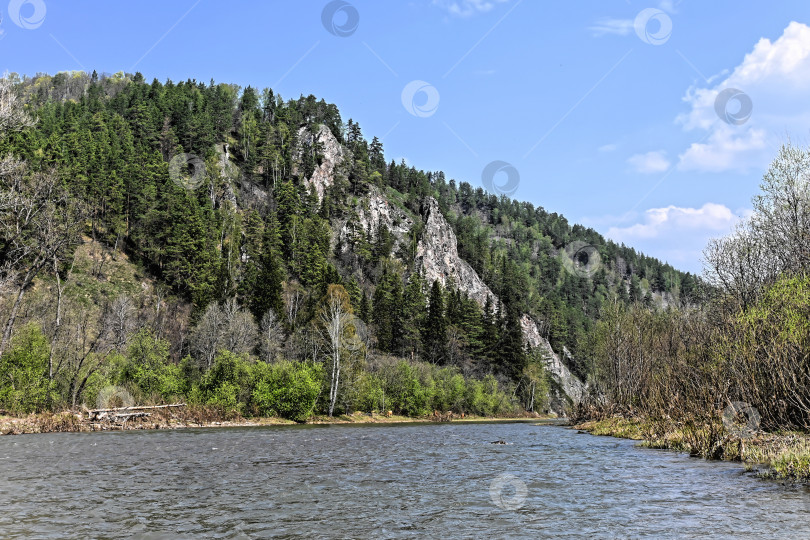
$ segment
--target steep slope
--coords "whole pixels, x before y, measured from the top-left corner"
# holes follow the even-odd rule
[[[453,366],[450,370],[506,390],[508,406],[533,408],[544,357],[558,395],[577,400],[595,364],[590,338],[606,303],[657,305],[664,300],[686,304],[700,283],[662,262],[613,243],[591,229],[568,223],[564,216],[448,178],[440,171],[427,171],[386,159],[381,140],[365,137],[353,119],[344,120],[336,106],[310,96],[284,101],[271,90],[192,81],[148,84],[140,74],[109,77],[76,73],[19,78],[19,92],[39,119],[35,130],[6,139],[7,150],[27,160],[33,172],[57,165],[69,192],[87,211],[86,234],[113,252],[121,250],[170,295],[192,307],[193,315],[182,322],[188,330],[172,337],[173,363],[190,354],[206,371],[211,361],[192,346],[203,314],[226,305],[249,312],[255,326],[274,314],[283,323],[275,350],[292,361],[324,360],[318,345],[318,316],[330,289],[346,295],[347,305],[370,327],[370,366],[342,407],[375,408],[356,391],[379,392],[378,360]],[[227,350],[262,355],[258,347],[235,345]],[[47,273],[65,276],[70,258]],[[185,181],[191,163],[199,185]],[[186,169],[171,167],[167,164],[186,158]],[[543,354],[526,354],[522,340]],[[207,174],[197,176],[200,162]]]
[[[459,256],[457,238],[451,226],[443,215],[435,198],[429,196],[424,199],[420,210],[423,229],[411,261],[403,261],[411,264],[429,284],[437,281],[444,287],[453,286],[474,300],[483,308],[488,298],[496,305],[500,301],[469,264]],[[408,244],[408,236],[414,225],[414,220],[408,212],[390,201],[378,188],[372,187],[355,209],[355,214],[351,219],[345,220],[334,235],[344,254],[350,251],[353,239],[360,235],[373,236],[384,226],[395,238],[394,253],[403,253],[402,247]],[[583,396],[584,384],[571,373],[547,340],[540,333],[539,325],[527,314],[522,314],[521,323],[524,340],[530,347],[542,349],[546,362],[546,367],[567,397],[576,402]],[[323,161],[310,178],[305,178],[305,183],[322,201],[325,190],[334,183],[334,173],[347,153],[326,127],[321,126],[315,135],[301,129],[300,138],[307,143],[318,141],[322,146]]]
[[[317,195],[319,201],[322,201],[326,190],[333,185],[337,167],[341,164],[348,153],[347,149],[340,144],[326,125],[320,124],[315,132],[303,127],[298,130],[298,157],[300,161],[306,148],[317,149],[322,160],[309,177],[304,180],[307,187]],[[298,174],[298,170],[293,168],[293,174]]]
[[[468,263],[458,255],[456,236],[449,224],[441,213],[437,201],[429,196],[423,205],[422,216],[425,228],[417,248],[416,264],[429,283],[437,279],[444,287],[451,282],[458,288],[483,306],[489,297],[495,304],[499,300]],[[583,383],[573,375],[540,332],[538,325],[528,314],[522,314],[521,323],[524,338],[527,344],[533,348],[540,348],[545,353],[548,369],[569,398],[577,402],[582,396],[584,389]]]

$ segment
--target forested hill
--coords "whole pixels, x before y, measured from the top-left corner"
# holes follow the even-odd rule
[[[23,322],[38,321],[49,338],[60,328],[48,310],[63,297],[96,312],[99,320],[86,326],[99,329],[124,296],[131,309],[116,339],[96,337],[111,350],[126,350],[137,328],[147,327],[167,343],[171,363],[196,366],[198,380],[213,364],[217,350],[293,360],[318,360],[323,351],[316,338],[326,299],[345,294],[344,308],[364,323],[365,362],[351,378],[373,369],[373,358],[396,357],[451,367],[466,377],[496,376],[502,387],[511,385],[525,408],[549,356],[524,347],[527,316],[570,370],[584,381],[590,369],[589,332],[606,301],[655,305],[688,304],[698,285],[694,276],[604,238],[592,229],[570,224],[563,216],[427,171],[387,160],[378,137],[366,138],[357,122],[343,120],[337,107],[311,96],[285,101],[271,90],[212,83],[146,81],[142,75],[71,72],[11,79],[27,114],[37,121],[0,139],[0,156],[13,155],[25,165],[20,177],[34,177],[59,197],[62,223],[51,224],[59,244],[24,249],[22,239],[0,238],[0,259],[8,289],[3,295],[4,349]],[[64,346],[62,366],[72,366],[67,385],[74,404],[95,372],[104,372],[104,361],[80,363],[98,353],[87,344]],[[117,281],[110,272],[124,259],[135,265],[134,279]],[[223,326],[217,316],[234,324],[220,341],[206,344],[201,336]],[[84,249],[91,262],[84,275],[76,254]],[[330,399],[332,406],[360,409],[360,403]],[[461,260],[439,260],[456,245]],[[358,388],[339,387],[345,400]],[[435,200],[442,217],[430,214]]]

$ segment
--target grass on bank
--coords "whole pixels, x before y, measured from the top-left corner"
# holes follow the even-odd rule
[[[798,432],[770,433],[758,432],[750,438],[736,436],[724,429],[723,424],[695,425],[676,425],[639,418],[610,417],[605,419],[588,421],[577,424],[573,427],[597,435],[631,439],[641,441],[640,446],[652,448],[670,449],[687,452],[692,456],[729,461],[738,461],[745,464],[746,470],[755,471],[760,477],[800,482],[810,482],[810,434]]]
[[[438,416],[431,415],[414,417],[401,415],[389,415],[377,412],[373,413],[356,412],[352,414],[342,414],[331,417],[324,415],[313,415],[300,422],[274,416],[260,417],[244,417],[231,411],[224,412],[218,409],[196,405],[192,405],[184,408],[151,411],[151,417],[134,419],[121,424],[88,421],[86,415],[71,411],[34,413],[26,415],[8,415],[0,414],[0,435],[10,435],[69,432],[194,428],[199,427],[225,427],[318,424],[374,424],[444,422],[521,422],[554,418],[554,416],[537,414],[484,416],[472,415],[455,415],[450,419],[446,414]]]

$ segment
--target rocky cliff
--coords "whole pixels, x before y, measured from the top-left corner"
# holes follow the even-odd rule
[[[416,252],[416,267],[421,269],[428,282],[438,280],[443,286],[452,281],[456,287],[483,306],[489,296],[495,304],[499,300],[470,265],[458,255],[456,236],[450,225],[443,216],[435,199],[428,197],[422,206],[422,217],[425,227]],[[584,392],[584,384],[571,373],[547,340],[542,336],[538,324],[527,313],[520,318],[524,338],[531,347],[542,349],[547,362],[547,368],[567,396],[573,401],[580,401]]]
[[[438,203],[434,198],[429,197],[422,204],[421,215],[424,225],[424,229],[417,246],[415,262],[417,268],[421,269],[423,275],[429,284],[436,280],[444,286],[451,282],[458,288],[483,306],[489,296],[497,304],[497,298],[469,264],[458,255],[456,236],[450,225],[441,213]]]
[[[303,126],[298,132],[299,148],[299,156],[304,145],[312,146],[317,144],[319,146],[320,162],[310,177],[304,179],[305,184],[316,193],[319,201],[323,199],[324,191],[334,183],[334,178],[343,159],[347,154],[347,150],[339,143],[327,126],[321,124],[315,134]]]
[[[419,216],[412,216],[410,212],[396,205],[378,188],[372,187],[368,194],[360,199],[354,209],[354,214],[339,225],[335,240],[340,247],[339,251],[344,254],[349,253],[355,241],[362,235],[367,237],[376,235],[382,226],[386,227],[395,240],[393,253],[407,253],[401,247],[410,245],[410,236],[416,220],[420,218],[424,227],[413,254],[415,265],[429,284],[436,280],[444,286],[453,285],[483,306],[489,297],[495,305],[499,300],[472,267],[458,255],[456,236],[451,226],[444,217],[436,200],[429,196],[423,201]],[[529,346],[543,350],[549,372],[567,397],[574,401],[580,400],[584,392],[584,384],[572,374],[541,333],[539,325],[528,315],[524,313],[521,322],[524,337]],[[326,189],[334,183],[334,175],[339,173],[341,162],[346,152],[325,126],[321,126],[314,135],[302,128],[298,138],[308,143],[318,141],[322,147],[323,160],[309,179],[304,180],[321,201]],[[565,399],[552,400],[556,412],[562,412]]]

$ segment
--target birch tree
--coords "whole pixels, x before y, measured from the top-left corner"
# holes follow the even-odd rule
[[[365,352],[366,345],[365,332],[362,322],[354,315],[348,294],[341,285],[330,284],[318,315],[318,326],[323,340],[326,360],[326,371],[329,378],[329,417],[333,416],[335,406],[341,386],[341,373],[345,367],[362,358]]]

